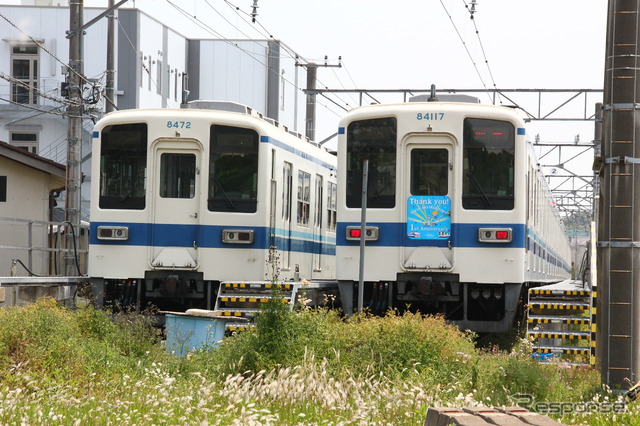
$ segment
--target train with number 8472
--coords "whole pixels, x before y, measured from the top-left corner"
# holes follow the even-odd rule
[[[336,248],[336,271],[345,310],[382,305],[442,314],[465,330],[494,333],[510,331],[526,288],[559,281],[571,276],[570,247],[550,191],[537,163],[532,145],[527,142],[524,121],[514,108],[473,103],[435,102],[409,103],[365,106],[353,109],[340,122],[338,136],[338,220]],[[363,205],[366,225],[363,229]],[[364,179],[365,163],[369,169]],[[364,237],[364,251],[360,246]]]
[[[97,123],[93,132],[93,171],[89,261],[89,273],[98,297],[107,306],[137,306],[145,309],[150,303],[161,310],[182,311],[192,308],[212,309],[220,284],[225,281],[264,281],[268,279],[287,281],[300,278],[322,281],[335,277],[335,249],[337,180],[336,155],[246,106],[227,102],[193,101],[184,109],[123,110],[108,114]],[[277,271],[270,269],[276,262],[271,256],[277,250]]]

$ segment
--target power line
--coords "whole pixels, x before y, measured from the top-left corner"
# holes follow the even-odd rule
[[[484,48],[477,25],[476,20],[474,16],[475,12],[476,1],[472,0],[471,7],[470,9],[465,0],[462,0],[465,6],[470,14],[470,18],[473,23],[478,42],[481,49],[488,72],[490,77],[493,84],[494,89],[497,89],[497,86]],[[499,103],[502,103],[501,99]]]
[[[485,90],[487,87],[482,76],[479,71],[478,67],[470,52],[466,43],[459,31],[453,19],[445,5],[443,0],[439,0],[445,12],[449,18],[453,26],[455,31],[463,45],[466,52],[473,65],[476,72]],[[487,93],[489,97],[491,102],[489,94]]]
[[[0,13],[0,17],[3,19],[21,33],[27,37],[36,45],[52,57],[58,62],[63,65],[69,70],[78,76],[82,81],[83,79],[86,83],[90,83],[86,78],[78,73],[68,64],[59,59],[56,55],[51,52],[35,39],[30,35],[21,29],[17,26],[5,16]]]
[[[119,26],[129,43],[132,49],[140,61],[143,69],[148,75],[149,80],[151,81],[156,89],[158,89],[157,84],[150,71],[147,67],[144,61],[141,56],[141,52],[137,49],[131,40],[125,28],[121,24],[120,20],[117,20]]]
[[[235,42],[226,37],[203,22],[198,18],[189,14],[183,9],[175,4],[170,0],[166,0],[168,3],[181,13],[199,26],[199,27],[221,39],[231,45],[235,47],[266,68],[271,72],[276,73],[284,82],[301,91],[295,84],[288,79],[284,77],[276,70],[272,69],[253,53],[241,47]],[[302,58],[301,56],[294,52],[297,58]],[[291,52],[285,49],[290,56]],[[253,41],[257,43],[255,40],[246,40],[249,41]],[[279,44],[283,47],[283,42]],[[320,104],[326,108],[328,106]],[[209,3],[206,4],[213,8]],[[240,31],[236,26],[233,27]],[[231,5],[231,3],[227,1],[227,3]],[[272,39],[274,37],[268,36]]]
[[[54,110],[44,110],[39,108],[33,107],[32,107],[28,104],[19,103],[9,99],[3,98],[5,97],[0,97],[0,100],[12,104],[28,109],[42,113],[52,114],[61,116],[65,116],[68,114],[61,112],[57,112]]]
[[[67,100],[50,96],[47,94],[41,91],[35,87],[27,83],[12,76],[9,76],[0,71],[0,78],[5,80],[13,84],[16,84],[26,89],[35,93],[39,96],[67,106],[71,105],[71,102]]]
[[[257,24],[266,33],[262,33],[258,30],[255,31],[262,36],[271,39],[275,39],[271,32],[257,19],[253,13],[251,14],[243,11],[240,7],[236,6],[228,0],[224,0],[234,12],[246,23],[250,25],[247,19],[250,16],[252,22]],[[298,60],[302,59],[307,65],[315,60],[312,59],[307,59],[285,44],[280,41],[280,44],[291,59],[294,59],[298,64]],[[245,33],[241,31],[238,27],[234,25],[225,18],[222,18],[244,35],[248,37]],[[316,77],[316,82],[322,86],[329,87]],[[334,94],[338,99],[348,107],[349,103]],[[326,55],[324,58],[320,59],[326,62],[327,58]],[[345,108],[338,104],[340,108],[345,109]],[[207,2],[208,5],[213,8],[208,1]],[[326,108],[328,106],[320,104]],[[339,84],[341,82],[338,77]],[[220,13],[216,10],[218,14]]]

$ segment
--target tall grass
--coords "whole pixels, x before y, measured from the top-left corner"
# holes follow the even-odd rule
[[[159,333],[143,317],[131,314],[113,315],[88,308],[74,312],[59,307],[49,299],[28,307],[0,309],[0,424],[247,424],[422,425],[429,406],[513,405],[515,394],[529,394],[536,401],[613,401],[617,396],[599,387],[599,376],[591,369],[572,369],[538,364],[531,360],[526,340],[508,352],[495,349],[477,350],[471,334],[461,332],[437,317],[391,313],[384,317],[361,315],[346,321],[332,310],[307,310],[292,314],[280,301],[260,315],[255,329],[225,338],[220,347],[210,348],[179,358],[165,352]],[[633,402],[624,413],[566,413],[553,416],[574,424],[640,424],[638,406]]]

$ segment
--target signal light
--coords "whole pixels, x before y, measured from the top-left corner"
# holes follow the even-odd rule
[[[129,239],[129,228],[124,226],[98,226],[97,231],[97,236],[99,240],[114,240],[125,241]]]
[[[238,229],[224,229],[222,232],[222,242],[228,244],[252,244],[254,241],[254,230]]]
[[[346,240],[360,240],[362,235],[362,231],[360,226],[346,226]],[[377,241],[379,238],[379,228],[376,226],[366,226],[365,231],[365,241]]]
[[[512,240],[512,228],[478,228],[478,241],[488,243],[510,243]]]

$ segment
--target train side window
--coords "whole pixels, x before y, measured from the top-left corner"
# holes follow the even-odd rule
[[[337,220],[337,185],[329,181],[327,191],[327,230],[335,232],[336,228]]]
[[[474,210],[512,210],[514,206],[514,174],[515,142],[515,127],[509,122],[496,120],[473,118],[465,118],[464,123],[463,150],[463,189],[462,200],[463,208]]]
[[[362,167],[364,159],[368,159],[367,208],[395,208],[396,182],[397,121],[394,117],[355,121],[349,124],[347,130],[347,172],[346,203],[348,208],[360,208],[362,204]]]
[[[100,169],[100,187],[99,208],[106,209],[144,210],[145,206],[145,195],[147,156],[147,125],[143,123],[106,126],[101,132]]]
[[[309,226],[310,208],[310,174],[302,171],[298,171],[297,203],[297,224],[303,226]]]
[[[413,149],[411,152],[411,167],[410,190],[412,195],[444,196],[448,194],[448,172],[449,158],[447,149],[438,148],[436,149]]]
[[[289,222],[291,218],[291,211],[292,189],[292,164],[288,162],[284,162],[283,175],[283,190],[282,217],[285,222]]]
[[[160,174],[160,196],[163,198],[185,198],[192,199],[195,195],[196,161],[195,155],[191,154],[164,153],[161,155]]]
[[[257,205],[258,160],[259,142],[258,132],[250,129],[215,125],[210,129],[210,152],[209,171],[208,206],[209,211],[256,213]]]

